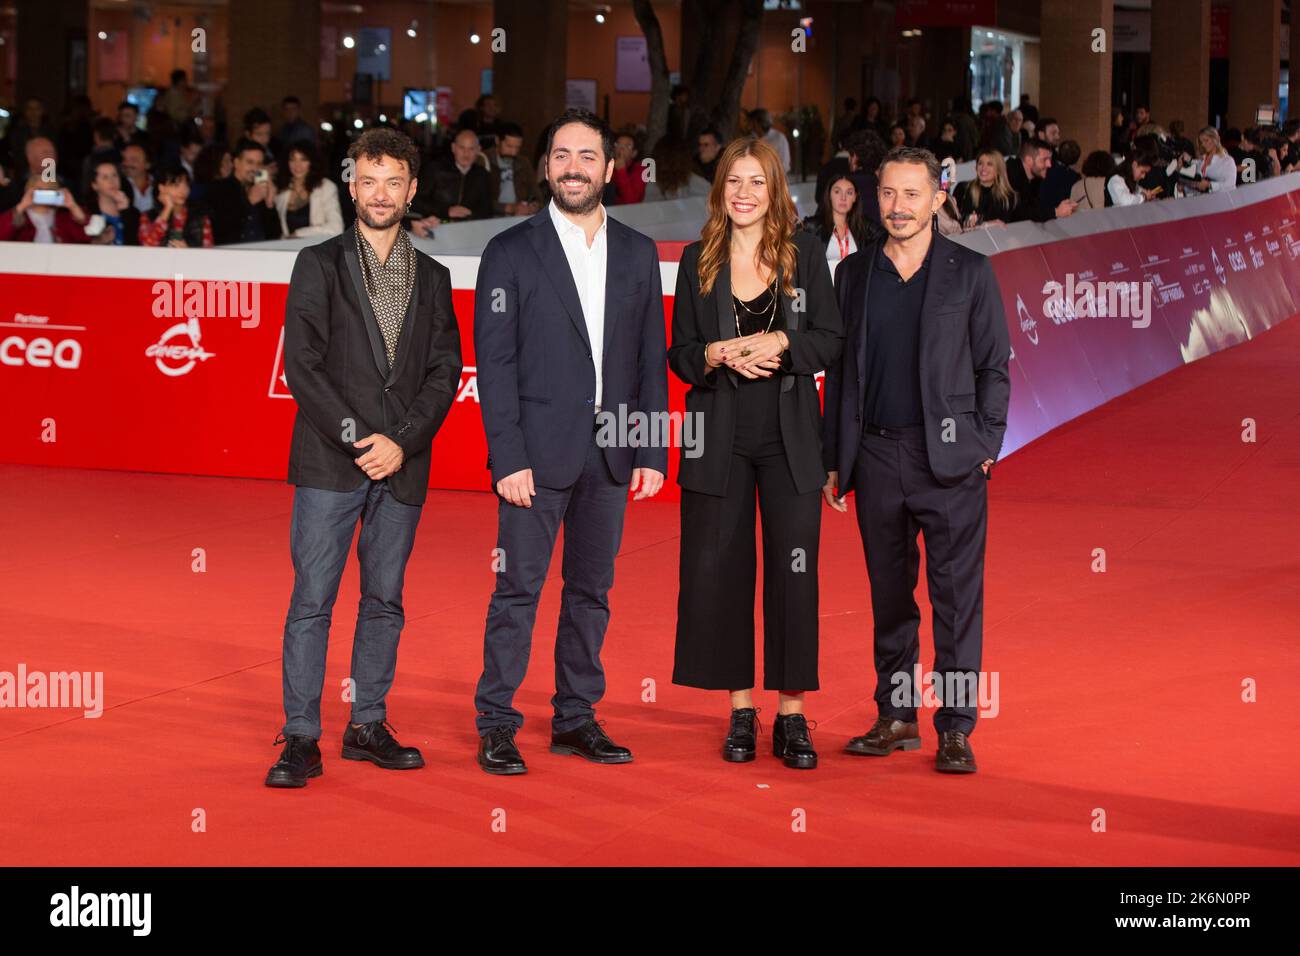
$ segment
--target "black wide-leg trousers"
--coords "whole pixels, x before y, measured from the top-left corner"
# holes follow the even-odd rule
[[[708,689],[740,690],[755,687],[756,504],[761,520],[763,560],[764,689],[795,692],[818,689],[818,558],[822,497],[820,488],[803,494],[795,489],[778,421],[781,377],[741,382],[728,482],[723,496],[681,490],[680,582],[673,682]]]

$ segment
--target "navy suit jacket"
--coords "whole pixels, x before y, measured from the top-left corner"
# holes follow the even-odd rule
[[[476,287],[474,331],[478,389],[488,448],[488,463],[493,485],[514,472],[532,468],[535,484],[559,489],[573,484],[582,471],[595,425],[595,373],[590,342],[577,288],[548,207],[491,239],[481,256]],[[607,215],[607,257],[602,370],[602,412],[641,411],[652,417],[667,414],[666,334],[658,256],[654,241]],[[612,475],[619,482],[629,482],[633,467],[646,467],[667,474],[667,447],[632,447],[618,441],[602,449]],[[651,436],[660,430],[646,426],[640,432]]]
[[[926,281],[921,315],[919,365],[925,439],[932,474],[938,482],[949,487],[961,482],[986,459],[998,459],[1005,431],[1010,392],[1008,368],[1010,351],[1009,332],[995,274],[988,258],[933,231],[931,242],[935,243]],[[840,262],[834,280],[847,340],[839,361],[828,367],[824,385],[823,453],[826,469],[838,471],[839,494],[853,488],[852,473],[861,441],[865,398],[866,352],[865,319],[871,275],[883,236]]]

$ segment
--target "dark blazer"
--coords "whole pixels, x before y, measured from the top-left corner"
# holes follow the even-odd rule
[[[401,446],[405,457],[400,469],[386,480],[395,498],[410,505],[423,504],[428,490],[432,440],[457,395],[462,361],[448,268],[417,251],[417,275],[400,336],[394,366],[389,371],[382,335],[363,284],[353,225],[339,235],[302,249],[297,255],[285,307],[284,361],[287,384],[297,403],[287,481],[293,484],[335,491],[354,491],[369,480],[354,460],[370,450],[354,448],[351,442],[378,431]],[[350,440],[345,437],[346,421],[355,422]]]
[[[463,175],[453,162],[448,160],[431,164],[420,178],[417,194],[412,204],[412,213],[421,217],[433,215],[441,219],[449,219],[449,208],[455,205],[463,205],[471,210],[471,215],[459,221],[490,218],[494,213],[492,176],[480,162],[473,163]]]
[[[474,333],[478,389],[488,447],[488,462],[493,485],[508,475],[531,467],[536,484],[559,489],[571,485],[581,473],[594,429],[595,374],[590,343],[577,289],[548,207],[489,240],[480,260],[476,290]],[[667,414],[667,380],[662,289],[655,241],[608,216],[601,412],[637,411]],[[627,483],[634,467],[648,467],[667,475],[667,447],[625,447],[605,446],[605,458],[615,480]]]
[[[920,328],[920,370],[924,428],[931,471],[939,483],[949,486],[959,483],[986,459],[997,459],[1004,436],[1009,398],[1009,333],[997,282],[989,259],[942,236],[936,229],[932,234],[933,249],[925,287]],[[837,471],[840,494],[851,488],[852,473],[861,441],[865,395],[866,346],[864,316],[879,241],[849,256],[836,268],[835,287],[846,330],[846,344],[840,361],[826,371],[823,441],[826,468]],[[944,419],[954,419],[953,442],[944,442]]]
[[[697,240],[684,248],[679,266],[672,321],[672,342],[668,355],[669,366],[681,380],[691,386],[686,397],[686,412],[702,414],[703,453],[692,459],[682,453],[677,483],[687,490],[724,496],[731,463],[740,375],[724,365],[705,373],[705,349],[710,342],[737,337],[728,267],[721,268],[707,297],[700,295],[698,268],[701,245]],[[821,450],[822,413],[814,375],[836,363],[845,340],[824,247],[810,233],[799,231],[793,236],[797,251],[795,288],[804,290],[804,309],[796,312],[792,298],[781,294],[780,302],[790,346],[785,358],[779,405],[781,435],[796,488],[801,494],[822,487],[827,477]]]
[[[204,200],[210,211],[215,246],[241,243],[244,217],[250,206],[242,184],[233,176],[211,182],[204,193]],[[279,239],[282,233],[279,215],[274,206],[268,207],[263,203],[258,203],[255,214],[261,218],[265,241]]]

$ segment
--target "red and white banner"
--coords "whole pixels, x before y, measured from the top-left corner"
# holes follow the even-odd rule
[[[294,406],[283,379],[282,320],[293,251],[116,249],[0,243],[0,460],[16,463],[274,479],[285,477]],[[992,256],[1006,310],[1013,346],[1011,403],[1004,455],[1094,407],[1183,364],[1246,340],[1300,311],[1300,193],[1272,186],[1251,203],[1242,189],[1231,208],[1009,249]],[[433,445],[432,487],[487,491],[486,450],[478,404],[472,329],[476,259],[449,256],[465,366],[455,404]],[[674,243],[660,263],[665,312],[670,321],[677,266]],[[1155,204],[1181,212],[1215,208],[1214,203],[1194,199]],[[685,387],[669,374],[671,409],[682,411]],[[1134,222],[1132,210],[1105,210],[1088,214]],[[674,498],[677,454],[673,449],[666,497]]]

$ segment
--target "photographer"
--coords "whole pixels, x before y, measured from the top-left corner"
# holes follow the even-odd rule
[[[233,168],[230,177],[213,182],[204,196],[211,209],[212,229],[216,246],[276,239],[281,237],[280,219],[274,204],[275,189],[263,164],[265,153],[259,142],[241,138],[233,152]]]
[[[21,199],[14,208],[0,214],[0,241],[48,243],[84,243],[90,241],[84,228],[88,218],[67,187],[46,188],[37,177],[31,177]]]

